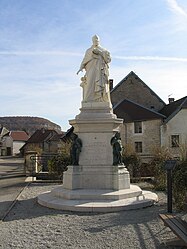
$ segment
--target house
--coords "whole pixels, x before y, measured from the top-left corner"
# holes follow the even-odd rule
[[[118,118],[122,118],[124,120],[121,132],[121,138],[124,145],[131,145],[134,150],[141,158],[143,162],[149,161],[153,155],[154,148],[160,148],[164,146],[168,148],[172,155],[179,157],[181,153],[181,146],[186,147],[187,143],[187,96],[174,102],[174,99],[170,99],[170,103],[167,104],[143,82],[134,72],[130,72],[124,79],[111,90],[111,100],[113,105],[113,109]]]
[[[18,155],[20,153],[20,149],[26,142],[29,138],[29,135],[24,131],[10,131],[9,133],[9,137],[12,138],[13,146],[12,146],[13,148],[12,155]]]
[[[56,130],[45,129],[43,128],[41,129],[35,131],[35,132],[20,149],[21,154],[24,156],[25,160],[25,173],[28,174],[38,173],[41,171],[48,171],[48,160],[60,151],[61,142],[60,138],[61,138],[63,134],[62,133],[58,134]]]
[[[23,146],[28,139],[29,138],[28,134],[24,131],[10,131],[5,128],[6,127],[1,127],[3,128],[0,128],[0,155],[3,156],[14,156],[20,153],[19,149]]]
[[[8,133],[9,135],[9,130],[2,126],[1,128],[0,126],[0,156],[8,156],[12,155],[12,149],[13,143],[12,145],[12,140],[9,136]]]
[[[153,110],[157,111],[161,110],[165,105],[165,102],[153,91],[132,71],[128,74],[128,75],[117,84],[111,91],[111,101],[113,105],[114,106],[121,101],[126,98],[149,109],[155,109]]]
[[[50,147],[51,151],[53,151],[55,153],[60,153],[62,149],[62,138],[64,134],[63,131],[62,133],[58,134],[60,133],[55,134],[52,138],[51,136],[50,143]]]
[[[27,141],[24,146],[21,147],[20,150],[23,156],[26,152],[31,151],[35,151],[39,154],[48,153],[57,153],[59,149],[59,145],[60,137],[63,135],[56,132],[58,131],[46,129],[42,128],[43,129],[36,130],[36,131]]]
[[[73,133],[74,129],[74,127],[72,126],[60,137],[62,138],[60,138],[63,143],[67,143],[71,141],[71,137]]]
[[[121,129],[121,137],[123,145],[131,145],[136,153],[140,154],[144,162],[148,160],[152,157],[152,154],[154,147],[161,147],[160,134],[160,126],[162,125],[163,119],[165,116],[153,110],[136,103],[127,99],[125,99],[120,102],[114,107],[114,113],[119,117],[123,119],[124,121],[123,125]]]
[[[187,96],[175,101],[171,99],[169,104],[164,106],[159,112],[166,116],[166,119],[163,120],[163,124],[161,126],[161,146],[165,146],[165,147],[169,148],[170,153],[175,157],[179,157],[181,155],[186,158],[187,156]]]

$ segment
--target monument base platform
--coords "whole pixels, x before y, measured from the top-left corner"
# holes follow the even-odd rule
[[[82,189],[104,189],[108,190],[109,189],[113,190],[128,189],[130,188],[130,178],[129,173],[125,166],[123,165],[115,165],[117,166],[109,165],[95,165],[91,166],[87,165],[82,166],[82,165],[77,166],[79,165],[73,166],[75,165],[69,165],[68,170],[64,172],[63,187],[65,189],[71,190]]]
[[[130,185],[130,189],[125,189],[114,191],[116,190],[92,189],[81,189],[71,190],[65,189],[61,186],[56,188],[49,192],[44,193],[38,196],[38,203],[44,206],[55,209],[62,210],[74,211],[83,212],[112,212],[126,210],[136,209],[143,208],[152,205],[159,200],[156,194],[149,191],[142,191],[138,186],[134,185]]]

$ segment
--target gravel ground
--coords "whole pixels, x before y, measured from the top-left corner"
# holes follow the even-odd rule
[[[0,249],[7,249],[11,248],[38,249],[55,248],[64,249],[106,249],[110,248],[121,249],[137,249],[141,248],[150,249],[156,248],[163,249],[171,249],[175,247],[164,246],[163,242],[175,237],[168,227],[164,227],[163,223],[157,215],[166,211],[166,198],[165,194],[161,192],[157,193],[159,197],[159,203],[153,206],[138,210],[124,211],[112,213],[99,213],[95,214],[89,213],[79,213],[55,210],[44,207],[39,205],[36,200],[36,196],[58,186],[53,184],[37,183],[32,183],[24,189],[18,200],[4,221],[0,223]],[[186,218],[186,214],[180,213],[179,215]]]

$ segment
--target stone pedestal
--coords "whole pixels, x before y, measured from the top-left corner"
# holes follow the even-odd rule
[[[120,127],[123,123],[123,119],[118,119],[113,113],[111,103],[105,102],[92,102],[88,103],[82,102],[82,106],[80,114],[76,116],[74,120],[69,120],[70,124],[74,127],[74,131],[82,141],[82,149],[79,160],[79,166],[72,165],[68,166],[68,170],[64,174],[64,181],[63,185],[48,193],[38,196],[38,202],[42,205],[49,207],[58,209],[75,211],[108,212],[138,208],[152,205],[157,200],[157,196],[150,192],[144,192],[137,186],[130,185],[130,179],[128,171],[124,165],[113,166],[113,154],[112,147],[110,143],[111,139],[116,132],[120,132]]]
[[[129,189],[130,187],[130,180],[129,173],[125,167],[123,166],[106,166],[101,165],[97,166],[68,166],[68,170],[64,174],[64,179],[63,188],[66,189],[72,190],[77,189],[100,189],[111,190]]]
[[[110,141],[112,137],[116,132],[120,130],[120,125],[122,125],[123,121],[122,119],[119,119],[113,114],[111,104],[103,102],[102,103],[98,102],[93,102],[91,103],[82,103],[81,114],[77,115],[75,119],[69,121],[74,128],[74,133],[76,133],[82,141],[83,145],[81,154],[80,155],[80,159],[79,164],[83,166],[93,166],[91,167],[100,166],[111,166],[113,161],[112,148]]]
[[[117,190],[130,188],[130,180],[129,173],[124,165],[113,166],[113,154],[112,147],[110,142],[115,132],[120,131],[120,127],[123,122],[123,120],[116,117],[113,113],[112,108],[110,103],[106,102],[94,102],[90,103],[82,103],[81,113],[77,115],[75,119],[68,122],[74,127],[74,131],[82,141],[83,146],[80,154],[79,165],[81,166],[69,166],[67,171],[64,175],[64,182],[63,187],[66,189],[104,189]]]

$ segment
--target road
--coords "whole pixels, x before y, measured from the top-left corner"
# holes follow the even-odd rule
[[[24,175],[24,162],[22,158],[6,157],[0,157],[0,220],[2,220],[4,216],[5,216],[12,206],[15,200],[22,190],[26,185],[25,181],[26,177]]]

